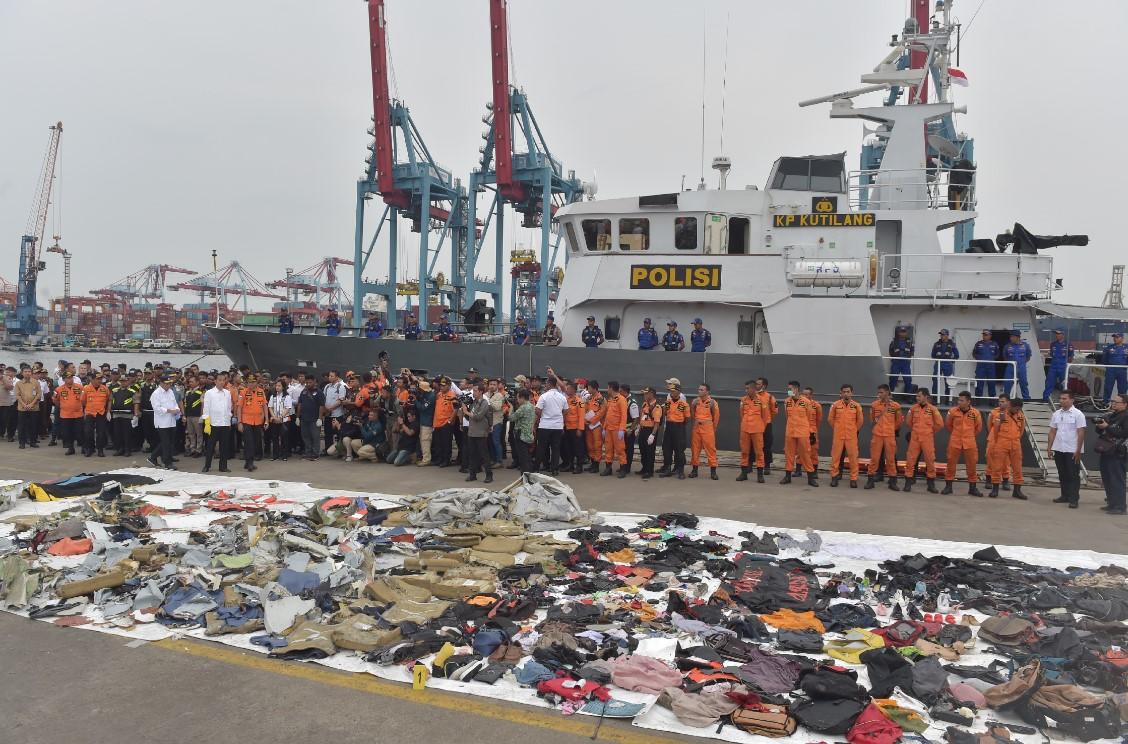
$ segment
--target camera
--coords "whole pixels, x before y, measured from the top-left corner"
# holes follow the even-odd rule
[[[464,406],[468,408],[472,408],[474,404],[473,392],[463,391],[457,397],[458,406]]]

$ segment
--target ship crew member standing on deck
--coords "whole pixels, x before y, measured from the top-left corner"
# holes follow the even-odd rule
[[[700,453],[704,448],[710,468],[710,478],[717,481],[716,429],[719,423],[720,414],[718,405],[710,396],[710,387],[703,383],[698,387],[698,398],[691,404],[693,425],[691,441],[691,467],[690,478],[697,478]]]
[[[711,333],[703,327],[701,318],[695,318],[693,322],[694,329],[690,335],[691,352],[704,352],[711,344]]]
[[[638,342],[640,350],[651,350],[658,346],[659,340],[656,330],[652,326],[652,321],[650,317],[644,318],[643,325],[638,332]]]
[[[1064,390],[1066,384],[1066,374],[1067,366],[1074,356],[1074,350],[1071,344],[1065,339],[1065,333],[1063,329],[1054,329],[1054,339],[1049,348],[1049,365],[1043,397],[1043,402],[1049,402],[1051,394],[1060,384]]]
[[[665,351],[683,351],[685,345],[683,336],[677,330],[677,322],[672,320],[667,323],[667,331],[663,336],[661,342],[662,346]]]
[[[294,322],[292,317],[290,316],[288,308],[284,307],[280,311],[279,320],[278,318],[279,333],[286,334],[292,334],[294,329]]]
[[[954,361],[960,358],[957,346],[950,336],[948,329],[941,329],[939,333],[940,338],[932,347],[931,356],[935,361],[933,365],[932,388],[932,396],[938,396],[940,377],[944,377],[944,396],[950,395],[950,387],[946,378],[954,374]]]
[[[341,329],[341,320],[336,309],[331,307],[325,322],[327,336],[338,336]]]
[[[1121,395],[1128,393],[1128,370],[1125,366],[1111,367],[1107,365],[1128,365],[1128,346],[1124,342],[1123,332],[1116,332],[1112,334],[1113,342],[1105,347],[1102,354],[1102,362],[1106,367],[1105,376],[1104,397],[1105,401],[1111,401],[1114,384],[1116,388],[1116,392]]]
[[[912,394],[915,390],[911,377],[911,360],[915,352],[915,345],[908,335],[908,328],[904,326],[897,326],[895,336],[889,346],[889,355],[892,359],[890,365],[889,387],[891,393],[896,393],[898,376],[903,379],[905,393]]]
[[[904,492],[910,492],[916,478],[918,459],[923,456],[926,467],[927,489],[928,493],[938,493],[935,483],[936,472],[935,433],[944,428],[944,422],[937,408],[931,404],[930,396],[925,390],[917,390],[917,404],[910,407],[906,417],[910,439],[906,456]]]
[[[365,327],[365,337],[371,339],[380,338],[384,330],[384,324],[375,313],[371,313],[367,321]]]
[[[520,316],[516,319],[516,323],[511,333],[511,337],[513,345],[527,345],[530,337],[530,331],[524,318]]]
[[[581,339],[586,348],[596,348],[604,343],[604,335],[600,327],[596,325],[594,316],[587,316],[587,324],[583,329],[581,335]]]
[[[857,488],[859,469],[858,435],[864,423],[864,414],[861,405],[853,400],[853,387],[847,384],[840,387],[840,399],[831,405],[827,420],[833,431],[830,468],[831,477],[830,486],[837,487],[841,477],[841,456],[844,449],[850,469],[850,488]]]
[[[432,340],[437,341],[451,341],[457,338],[450,323],[448,313],[443,312],[440,317],[436,332],[432,336]]]
[[[808,484],[813,487],[818,487],[816,470],[812,461],[810,447],[813,436],[810,407],[813,403],[802,394],[799,381],[789,381],[788,398],[785,403],[786,424],[785,439],[785,474],[779,483],[786,484],[792,483],[792,472],[798,459],[808,477]]]
[[[562,336],[559,328],[555,323],[553,317],[550,316],[547,320],[542,333],[542,344],[545,346],[559,346],[562,341]]]
[[[1022,340],[1020,331],[1016,330],[1011,332],[1010,341],[1003,349],[1003,360],[1014,362],[1013,371],[1011,365],[1007,365],[1006,376],[1006,387],[1008,393],[1013,393],[1014,379],[1015,374],[1021,393],[1022,400],[1029,400],[1030,396],[1027,375],[1027,365],[1032,357],[1032,350],[1028,343]]]
[[[405,340],[418,340],[421,333],[421,329],[413,313],[408,313],[405,319],[405,323],[402,332]]]
[[[992,335],[990,329],[982,329],[982,337],[973,347],[972,355],[976,362],[975,369],[975,397],[983,397],[985,384],[988,397],[995,397],[996,391],[997,361],[999,357],[999,344],[992,339]]]

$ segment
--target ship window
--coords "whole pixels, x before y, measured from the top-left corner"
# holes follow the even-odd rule
[[[567,239],[571,252],[576,253],[579,249],[579,243],[576,236],[573,221],[566,221],[565,223]]]
[[[621,218],[619,222],[619,249],[625,251],[647,251],[649,247],[649,218]]]
[[[833,193],[844,193],[844,163],[841,156],[825,156],[821,157],[784,157],[779,159],[774,169],[770,187],[774,189],[802,191],[813,191]]]
[[[737,324],[737,344],[741,346],[752,346],[754,343],[755,325],[753,320],[740,320]]]
[[[810,170],[809,160],[800,158],[781,158],[772,185],[773,189],[804,191],[809,190]]]
[[[738,217],[734,217],[729,219],[728,230],[728,254],[733,255],[743,255],[749,253],[748,246],[750,230],[750,223],[748,218]]]
[[[674,243],[677,250],[696,250],[698,246],[697,227],[697,221],[696,217],[679,217],[675,219],[675,232]]]
[[[584,233],[587,250],[592,251],[605,251],[610,250],[611,240],[611,221],[608,219],[587,219],[582,221],[582,228]]]
[[[839,160],[811,160],[811,181],[810,190],[815,191],[839,193],[844,192],[842,180],[843,163]]]
[[[620,337],[620,333],[621,319],[616,316],[606,316],[603,325],[606,340],[613,341],[618,341]]]

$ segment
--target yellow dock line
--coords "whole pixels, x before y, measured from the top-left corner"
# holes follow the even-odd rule
[[[156,647],[258,671],[324,684],[469,715],[589,738],[596,729],[598,719],[590,716],[567,717],[523,706],[519,708],[501,704],[478,697],[430,689],[416,691],[411,686],[383,680],[368,674],[344,672],[309,663],[289,662],[217,644],[190,639],[169,638],[149,644]],[[638,731],[619,725],[617,721],[607,719],[599,729],[598,740],[623,744],[673,744],[684,741],[661,736],[649,731]]]

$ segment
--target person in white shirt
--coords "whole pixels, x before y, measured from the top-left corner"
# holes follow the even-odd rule
[[[286,457],[291,453],[300,450],[302,445],[297,416],[293,415],[285,427],[286,433],[284,444]],[[305,373],[298,373],[292,380],[288,374],[283,376],[287,379],[287,390],[296,414],[297,403],[305,387]]]
[[[232,450],[232,426],[234,403],[231,392],[227,387],[228,375],[225,371],[217,374],[215,386],[205,393],[201,418],[204,423],[206,439],[205,444],[205,464],[201,472],[209,472],[216,447],[218,443],[220,463],[219,472],[231,472],[227,466]]]
[[[340,378],[336,370],[330,370],[327,375],[328,383],[324,386],[323,391],[325,402],[326,415],[323,426],[324,442],[324,454],[329,454],[334,441],[334,428],[332,424],[332,419],[338,419],[344,416],[347,411],[344,405],[348,392],[347,386]]]
[[[559,474],[560,449],[564,426],[564,413],[569,407],[566,396],[559,390],[557,377],[550,375],[547,380],[546,388],[540,395],[536,407],[537,444],[536,464],[547,468],[554,477]]]
[[[150,398],[154,416],[154,424],[159,440],[159,450],[154,452],[147,458],[149,463],[156,467],[158,451],[161,456],[164,469],[176,470],[173,463],[174,447],[174,438],[177,422],[181,414],[180,405],[172,388],[172,381],[169,376],[165,375],[160,378],[158,388],[154,390]]]
[[[1066,503],[1071,508],[1077,508],[1080,494],[1080,466],[1086,426],[1085,416],[1073,404],[1073,394],[1067,391],[1062,391],[1060,399],[1060,408],[1053,413],[1050,423],[1047,448],[1048,454],[1054,461],[1058,472],[1061,494],[1053,503]]]
[[[269,399],[268,406],[269,418],[267,432],[267,437],[273,461],[279,459],[286,461],[290,452],[288,428],[294,414],[294,402],[284,381],[280,380],[275,382],[273,395]]]

